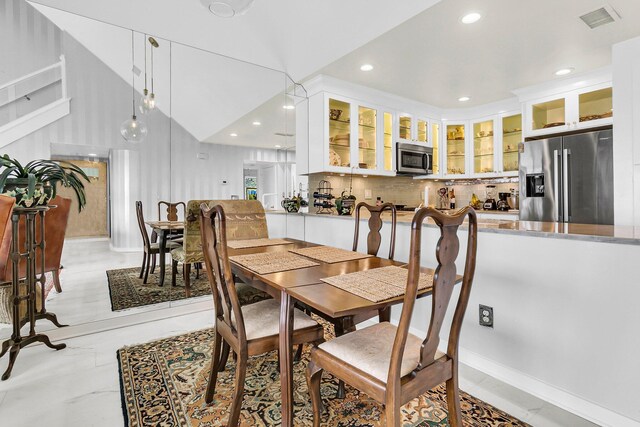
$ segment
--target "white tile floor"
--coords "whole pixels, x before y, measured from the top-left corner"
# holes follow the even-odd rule
[[[212,316],[207,300],[193,304],[143,310],[134,310],[123,313],[111,313],[104,269],[137,265],[141,254],[127,254],[111,252],[105,242],[72,242],[65,251],[65,266],[67,270],[62,278],[63,293],[52,298],[47,308],[59,315],[63,321],[77,326],[50,331],[49,335],[57,342],[66,342],[67,348],[57,352],[38,344],[21,350],[10,380],[0,383],[0,425],[29,426],[44,424],[51,427],[94,426],[121,426],[123,422],[120,398],[116,350],[121,347],[179,334],[210,326]],[[570,426],[575,427],[596,425],[466,366],[461,366],[460,388],[535,426]],[[85,254],[83,262],[74,263],[70,253]],[[7,356],[0,361],[0,371],[6,368]],[[8,328],[2,328],[0,336],[11,332]],[[38,330],[49,329],[43,321]]]

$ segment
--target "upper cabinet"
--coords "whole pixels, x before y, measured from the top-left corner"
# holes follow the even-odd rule
[[[544,135],[613,124],[612,88],[610,83],[605,83],[560,94],[526,102],[524,107],[525,119],[525,137]]]
[[[413,119],[410,115],[402,114],[398,118],[398,138],[404,142],[412,142],[413,138]]]
[[[496,163],[497,156],[496,153],[496,139],[494,134],[495,126],[495,120],[491,119],[481,121],[473,122],[473,175],[488,175],[495,174],[498,170]]]
[[[374,104],[364,103],[351,99],[326,93],[319,93],[309,99],[309,173],[326,172],[349,173],[379,175],[394,175],[393,127],[393,114]]]
[[[513,114],[509,115],[503,116],[501,120],[502,126],[502,139],[501,143],[502,155],[502,171],[510,175],[517,175],[519,170],[519,161],[518,159],[519,143],[523,142],[522,123],[522,114]]]
[[[444,157],[443,164],[446,169],[444,172],[444,176],[451,177],[463,177],[467,175],[466,158],[466,141],[465,137],[466,133],[464,122],[457,124],[446,124],[446,145],[444,149]]]

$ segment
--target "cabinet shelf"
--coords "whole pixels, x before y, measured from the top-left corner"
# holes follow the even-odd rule
[[[491,157],[495,155],[492,153],[490,154],[477,154],[473,156],[476,158],[487,157],[491,156]]]
[[[506,150],[502,152],[505,154],[517,154],[518,152],[518,150]]]
[[[473,139],[478,140],[486,140],[488,138],[493,138],[494,135],[493,134],[491,135],[487,135],[479,137],[476,137]]]
[[[503,132],[503,136],[514,136],[512,135],[522,134],[522,130],[518,130],[520,131]]]

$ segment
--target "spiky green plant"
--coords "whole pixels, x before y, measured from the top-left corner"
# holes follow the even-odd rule
[[[84,185],[82,179],[89,183],[89,178],[82,169],[71,163],[63,161],[42,160],[34,160],[29,162],[23,166],[17,159],[11,159],[7,153],[0,157],[0,193],[3,193],[6,185],[13,179],[28,179],[26,195],[30,198],[34,196],[37,184],[50,185],[52,189],[52,198],[56,196],[58,184],[72,188],[77,198],[80,212],[86,204],[86,195]]]

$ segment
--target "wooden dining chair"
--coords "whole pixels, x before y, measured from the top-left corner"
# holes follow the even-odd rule
[[[143,278],[143,283],[147,283],[150,267],[153,273],[156,263],[156,255],[159,254],[159,243],[151,241],[149,237],[144,219],[143,206],[141,201],[136,201],[136,214],[139,228],[143,242],[143,261],[140,273],[139,278]],[[177,247],[179,244],[174,242],[168,241],[167,246],[168,249]]]
[[[166,205],[165,212],[166,213],[165,217],[167,221],[178,221],[178,207],[182,206],[183,220],[187,215],[187,208],[185,202],[176,202],[158,201],[158,218],[160,221],[164,220],[162,213],[162,207]]]
[[[412,221],[410,255],[407,284],[400,321],[397,327],[386,321],[328,341],[311,350],[307,373],[307,381],[311,396],[314,415],[313,427],[320,426],[322,406],[320,391],[321,376],[324,370],[360,390],[385,406],[386,425],[399,427],[401,423],[401,406],[445,381],[450,427],[462,427],[458,385],[458,351],[460,332],[470,293],[476,264],[477,234],[476,212],[468,206],[450,215],[428,208],[419,209]],[[408,332],[417,294],[420,270],[422,223],[428,217],[432,217],[440,229],[440,238],[436,246],[436,257],[438,263],[433,280],[431,317],[425,340]],[[457,278],[455,261],[459,251],[458,228],[468,216],[469,221],[466,256],[461,290],[458,297],[450,328],[446,354],[438,350],[441,330]]]
[[[238,426],[244,387],[248,357],[279,349],[279,341],[280,301],[271,299],[243,306],[239,302],[227,250],[227,230],[225,212],[221,205],[216,205],[211,208],[204,203],[201,212],[201,231],[206,270],[212,290],[215,314],[215,333],[213,354],[208,385],[205,397],[206,403],[211,403],[214,396],[219,362],[222,356],[223,341],[238,355],[235,376],[235,388],[229,413],[228,426]],[[293,334],[292,341],[294,345],[311,342],[320,342],[324,339],[322,326],[298,309],[294,309]]]

